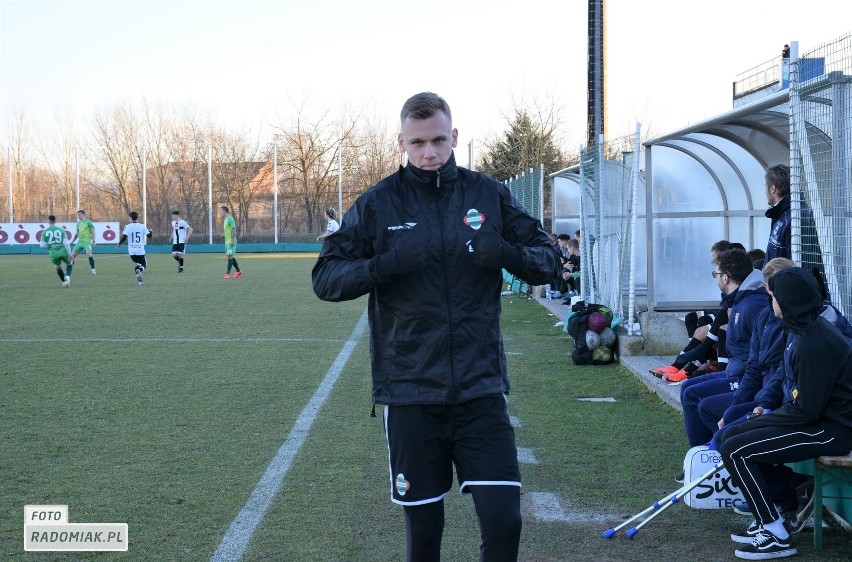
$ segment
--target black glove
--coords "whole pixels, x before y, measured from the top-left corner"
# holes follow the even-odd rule
[[[426,243],[410,231],[403,231],[398,233],[398,239],[391,250],[374,258],[372,264],[376,281],[382,283],[395,276],[416,272],[423,268],[427,254]]]
[[[474,234],[469,243],[469,250],[473,263],[484,270],[498,270],[504,267],[511,271],[519,271],[523,263],[523,256],[521,247],[513,245],[503,240],[499,234],[493,230],[485,232],[478,232]]]

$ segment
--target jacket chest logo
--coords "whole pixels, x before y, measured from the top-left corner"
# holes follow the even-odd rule
[[[481,213],[475,209],[469,209],[463,219],[464,224],[471,227],[474,231],[480,229],[482,225],[485,221],[485,215]]]

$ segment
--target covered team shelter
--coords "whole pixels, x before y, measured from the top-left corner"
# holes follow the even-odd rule
[[[784,90],[716,117],[644,142],[638,159],[636,205],[630,209],[634,216],[632,259],[625,260],[621,268],[620,291],[630,291],[626,281],[630,275],[638,312],[674,312],[717,308],[721,296],[711,276],[710,246],[722,239],[740,243],[748,249],[766,249],[770,227],[764,177],[767,167],[790,162],[790,133],[787,94]],[[632,154],[628,152],[613,160],[605,160],[598,174],[588,174],[581,164],[552,174],[552,222],[554,232],[573,234],[575,230],[591,231],[591,240],[608,215],[619,214],[619,209],[606,212],[607,203],[594,183],[615,186],[621,197],[619,204],[624,207],[632,165]],[[622,216],[621,221],[630,223],[631,217]],[[606,288],[595,287],[598,292],[606,294]]]

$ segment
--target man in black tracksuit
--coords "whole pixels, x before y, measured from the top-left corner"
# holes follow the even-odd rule
[[[732,535],[734,542],[751,543],[735,551],[737,557],[747,559],[767,559],[791,556],[798,553],[773,503],[766,479],[772,465],[806,460],[822,455],[847,455],[852,449],[852,345],[833,323],[820,316],[823,300],[814,276],[803,268],[782,269],[770,278],[768,284],[776,316],[780,317],[788,333],[784,364],[792,373],[793,387],[791,391],[792,401],[768,414],[754,418],[725,432],[719,449],[726,467],[743,494],[756,519],[744,533]]]
[[[481,561],[516,560],[521,531],[520,478],[513,430],[510,424],[504,395],[509,391],[503,342],[499,326],[502,267],[533,285],[547,284],[558,274],[558,259],[541,224],[523,210],[506,186],[487,176],[456,166],[453,151],[458,139],[447,103],[434,93],[421,93],[407,100],[401,113],[400,149],[408,155],[408,165],[366,191],[345,214],[340,230],[327,238],[312,274],[314,292],[323,300],[342,301],[368,294],[373,402],[384,405],[384,424],[388,444],[392,502],[404,506],[409,560],[439,560],[444,518],[443,498],[451,491],[454,465],[461,493],[472,494],[482,534]]]

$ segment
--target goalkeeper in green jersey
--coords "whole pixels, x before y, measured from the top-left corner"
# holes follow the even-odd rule
[[[91,268],[92,275],[96,274],[94,259],[92,254],[95,243],[96,232],[94,223],[86,217],[86,211],[81,209],[77,213],[78,220],[76,226],[77,231],[74,237],[71,241],[73,248],[71,255],[72,263],[80,253],[85,252]]]
[[[39,243],[41,248],[47,248],[50,259],[53,264],[60,279],[62,287],[69,287],[70,283],[73,266],[73,262],[68,255],[71,253],[71,247],[65,231],[56,225],[56,218],[53,214],[48,216],[49,226],[42,231]],[[63,272],[62,265],[64,262],[68,268]]]
[[[227,270],[224,276],[225,279],[236,278],[240,277],[243,273],[239,267],[235,257],[237,245],[236,230],[236,225],[235,220],[230,211],[228,206],[222,206],[221,210],[223,217],[223,226],[225,251],[227,259]],[[231,275],[232,268],[235,268],[235,274]]]

